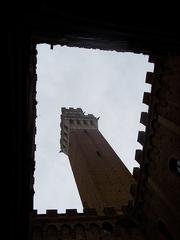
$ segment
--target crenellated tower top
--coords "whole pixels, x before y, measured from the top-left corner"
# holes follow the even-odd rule
[[[100,118],[96,118],[93,114],[89,114],[85,115],[81,108],[63,108],[65,107],[61,108],[62,113],[61,116],[61,121],[60,125],[61,129],[61,135],[60,144],[61,152],[66,153],[64,154],[68,155],[69,141],[69,139],[70,131],[74,129],[98,129],[98,119]]]

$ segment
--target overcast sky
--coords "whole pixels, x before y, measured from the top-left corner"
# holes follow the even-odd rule
[[[146,71],[153,71],[154,65],[148,62],[148,55],[125,53],[120,53],[113,51],[103,51],[97,50],[56,46],[51,50],[49,45],[43,43],[37,47],[38,52],[37,73],[38,77],[37,84],[37,116],[36,124],[37,128],[36,141],[37,149],[35,153],[36,168],[35,173],[35,184],[34,209],[38,209],[38,213],[45,213],[47,209],[58,209],[59,213],[63,213],[66,209],[75,208],[82,213],[82,206],[68,158],[65,154],[59,153],[60,149],[60,116],[62,107],[68,107],[80,108],[88,114],[93,114],[99,118],[99,129],[129,170],[131,173],[134,167],[138,165],[135,159],[135,149],[142,149],[141,145],[137,142],[138,131],[144,130],[144,126],[140,122],[140,115],[142,111],[147,111],[148,107],[142,103],[144,90],[150,92],[151,86],[145,83]]]

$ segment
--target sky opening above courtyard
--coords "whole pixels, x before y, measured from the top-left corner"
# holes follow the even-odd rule
[[[72,209],[76,208],[78,212],[82,212],[82,205],[68,158],[64,153],[60,153],[60,116],[62,107],[82,108],[85,114],[92,114],[99,118],[99,129],[103,135],[129,170],[132,174],[133,167],[139,166],[135,160],[135,150],[143,148],[137,141],[138,132],[146,129],[140,122],[140,115],[142,111],[148,112],[148,106],[142,103],[143,93],[151,91],[151,85],[145,83],[146,72],[153,72],[154,65],[148,62],[148,55],[128,53],[121,53],[114,51],[104,51],[100,50],[54,46],[53,51],[48,44],[40,44],[36,47],[38,52],[37,59],[37,111],[36,128],[37,126],[35,160],[36,164],[34,190],[35,190],[34,201],[34,209],[38,209],[38,213],[45,213],[47,209],[57,209],[59,213],[64,213],[66,209]]]

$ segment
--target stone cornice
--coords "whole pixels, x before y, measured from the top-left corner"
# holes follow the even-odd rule
[[[64,154],[68,155],[69,143],[69,137],[71,130],[80,129],[98,129],[98,119],[100,118],[96,118],[94,115],[90,114],[85,115],[81,108],[62,108],[61,121],[60,125],[61,129],[61,135],[60,144],[61,152],[66,153]]]

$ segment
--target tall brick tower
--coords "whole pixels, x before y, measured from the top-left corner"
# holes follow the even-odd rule
[[[71,166],[79,192],[81,199],[84,208],[95,208],[99,214],[102,214],[105,207],[113,207],[120,211],[122,206],[126,205],[131,198],[130,191],[130,186],[133,182],[133,177],[98,129],[98,118],[91,114],[85,115],[81,108],[73,109],[75,108],[62,108],[61,123],[61,138],[60,143],[61,147],[61,151],[68,155]]]

